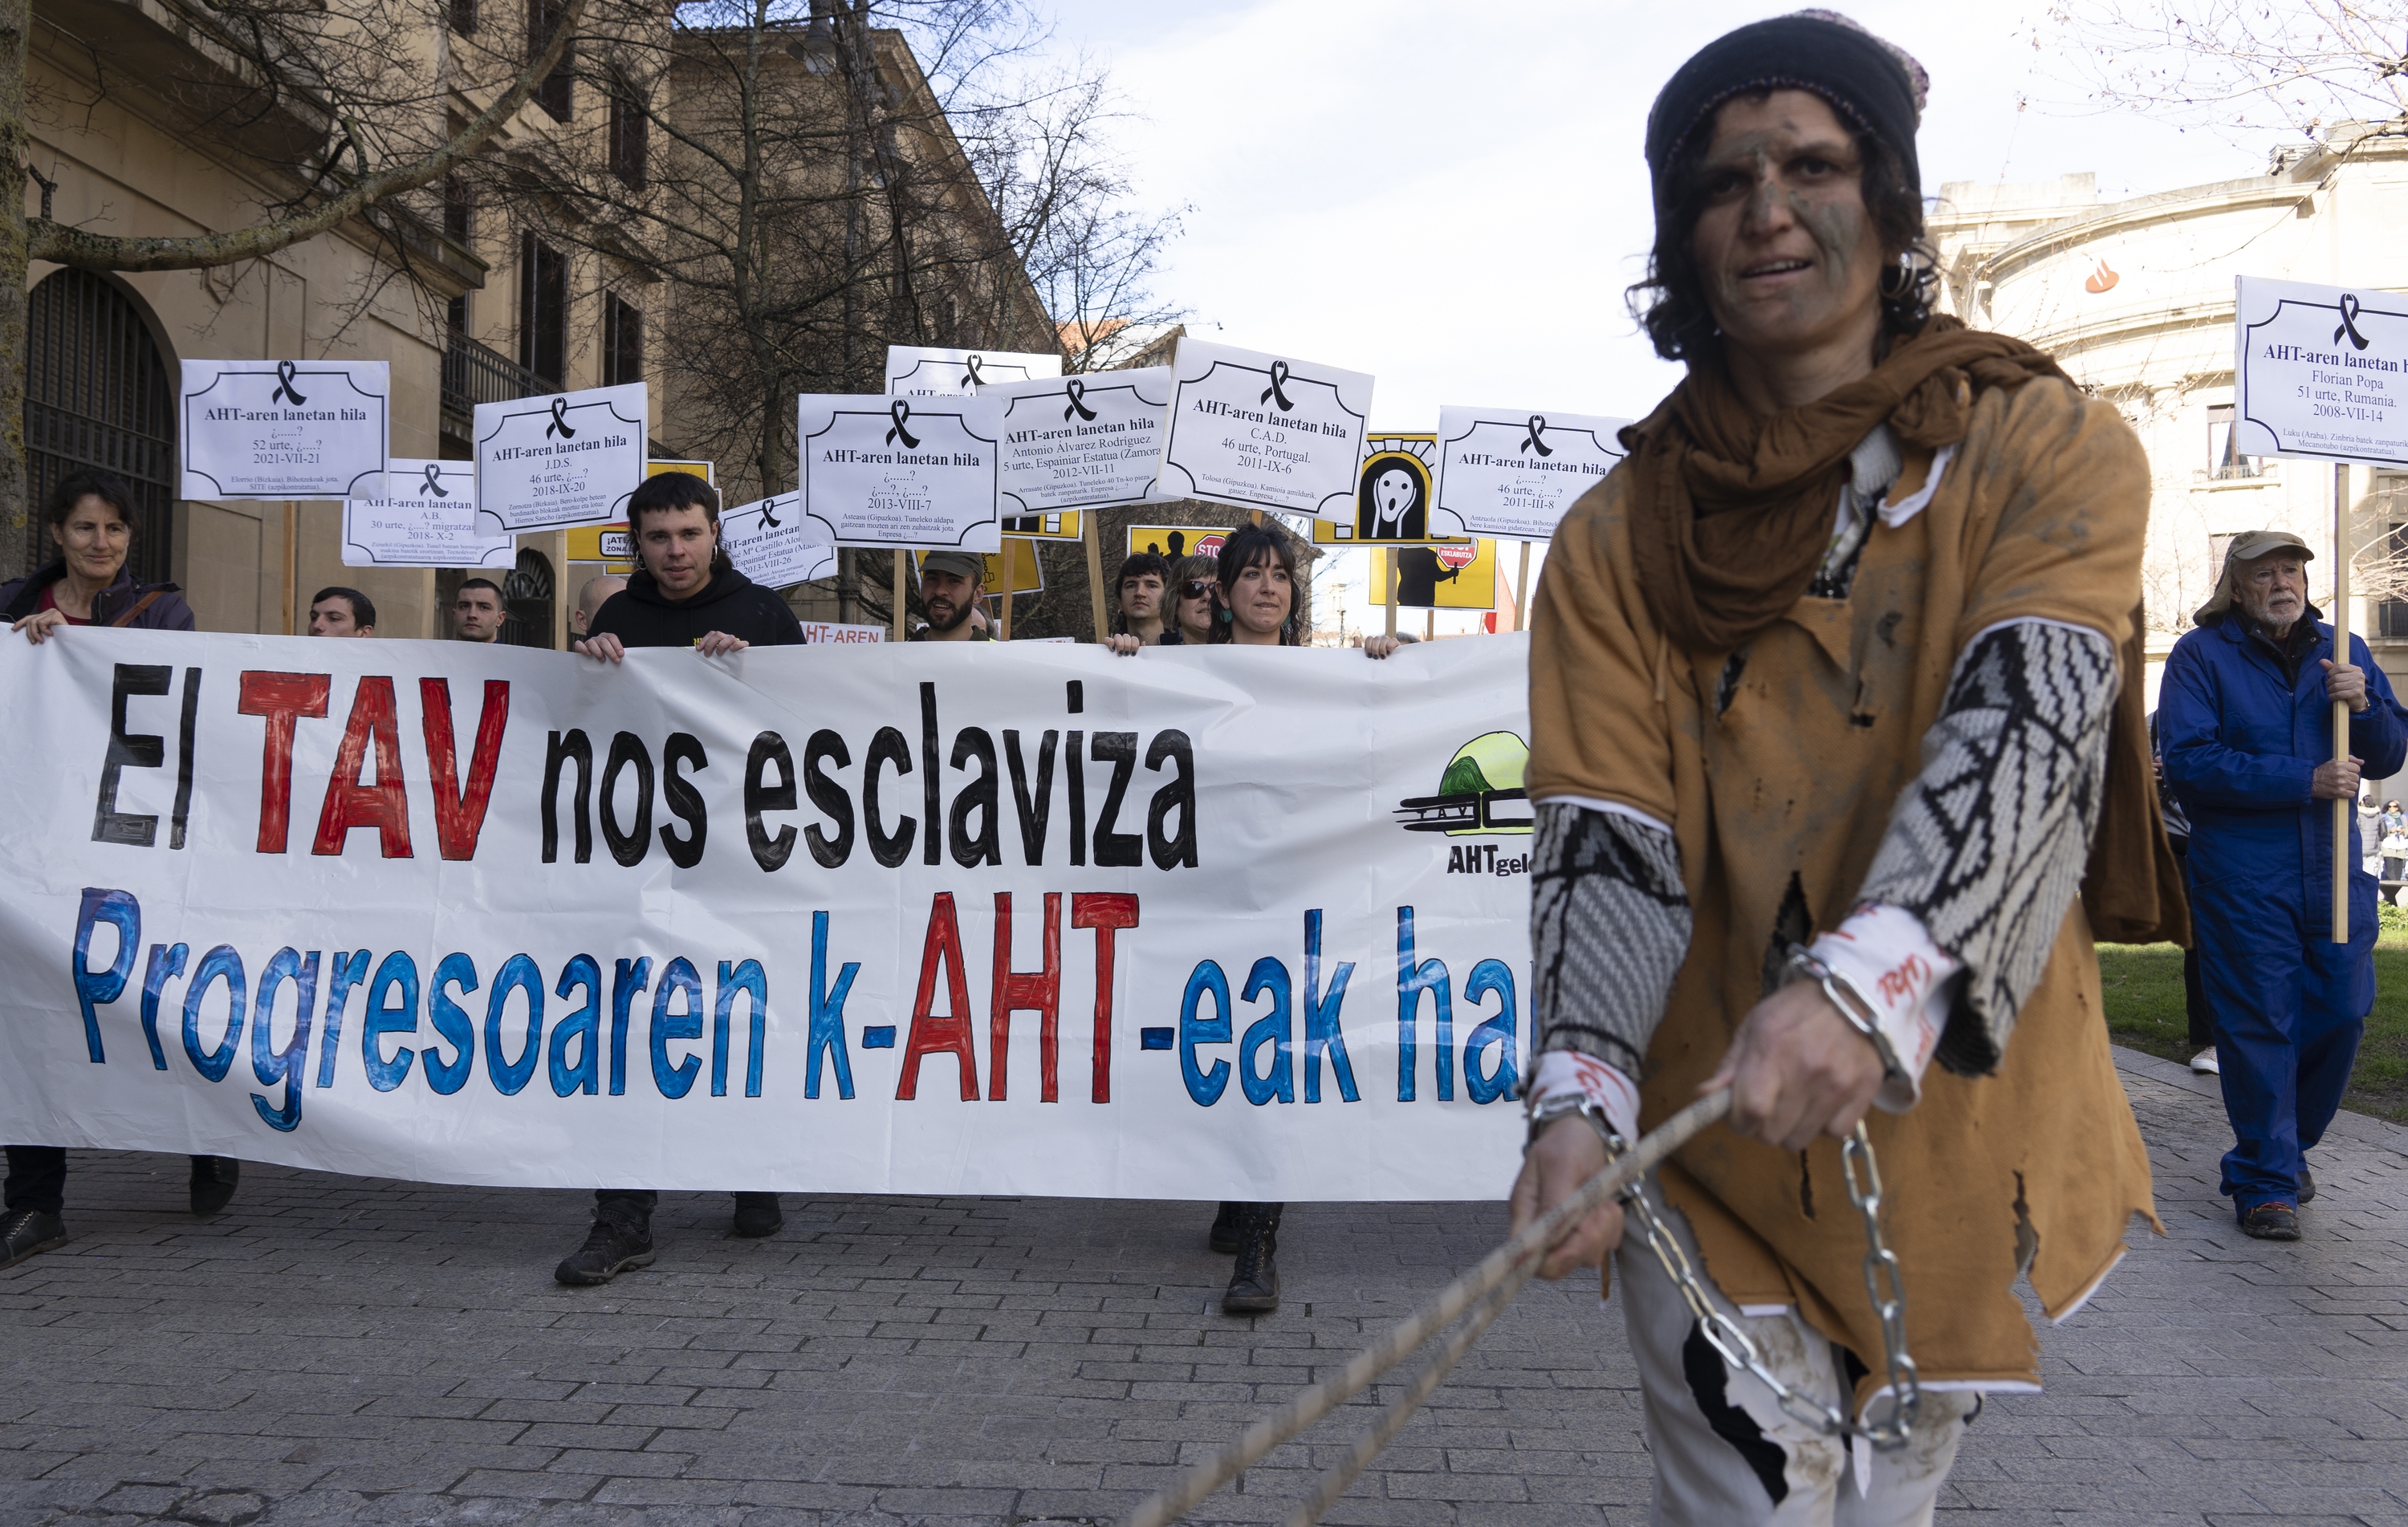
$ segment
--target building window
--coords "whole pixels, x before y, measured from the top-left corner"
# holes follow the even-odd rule
[[[535,102],[557,121],[568,121],[573,108],[573,62],[576,43],[572,37],[553,70],[534,92]],[[529,0],[527,29],[528,60],[531,64],[548,48],[560,24],[566,7],[565,0]]]
[[[649,123],[645,100],[624,79],[614,79],[609,100],[609,170],[630,188],[641,189],[647,181],[648,133]]]
[[[531,232],[523,235],[520,264],[520,364],[541,378],[548,389],[557,390],[565,386],[567,290],[567,259]]]
[[[612,387],[642,381],[642,316],[639,309],[612,293],[604,297],[604,348],[602,385]]]
[[[2235,448],[2237,439],[2234,424],[2234,405],[2211,405],[2208,408],[2208,464],[2211,477],[2216,479],[2254,478],[2264,475],[2259,458],[2237,454]]]
[[[463,293],[450,298],[447,307],[447,321],[451,332],[463,335],[467,334],[470,322],[470,307],[468,294]]]
[[[477,30],[478,15],[478,0],[449,0],[449,23],[452,31],[464,36],[474,36]]]
[[[469,247],[473,233],[474,200],[471,189],[463,178],[455,174],[445,178],[442,188],[442,232],[445,236],[465,249]]]

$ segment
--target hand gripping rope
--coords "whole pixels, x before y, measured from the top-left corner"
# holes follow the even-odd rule
[[[1861,1429],[1834,1409],[1792,1389],[1770,1372],[1746,1333],[1720,1314],[1643,1193],[1644,1175],[1728,1112],[1731,1100],[1727,1088],[1701,1098],[1610,1161],[1576,1192],[1514,1236],[1349,1363],[1340,1374],[1307,1390],[1131,1512],[1122,1527],[1167,1527],[1254,1463],[1358,1394],[1469,1310],[1471,1316],[1442,1343],[1409,1384],[1287,1519],[1287,1527],[1312,1527],[1401,1429],[1535,1273],[1545,1253],[1595,1208],[1617,1197],[1630,1209],[1641,1232],[1683,1293],[1716,1350],[1769,1385],[1787,1412],[1828,1434],[1861,1434],[1884,1452],[1903,1447],[1919,1403],[1914,1366],[1905,1349],[1903,1296],[1895,1256],[1883,1244],[1879,1230],[1880,1183],[1862,1125],[1842,1148],[1851,1198],[1865,1220],[1870,1247],[1865,1275],[1882,1325],[1893,1399],[1885,1420]]]

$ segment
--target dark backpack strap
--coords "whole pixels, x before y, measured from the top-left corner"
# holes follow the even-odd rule
[[[147,608],[160,598],[163,591],[153,590],[143,594],[130,608],[108,623],[113,628],[128,627]]]

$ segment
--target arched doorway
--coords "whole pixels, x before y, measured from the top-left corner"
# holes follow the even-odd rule
[[[523,549],[517,553],[516,567],[503,578],[505,618],[500,638],[503,643],[549,649],[553,646],[554,575],[550,560],[533,549]]]
[[[162,581],[169,576],[175,450],[173,400],[166,364],[139,311],[122,291],[97,274],[66,268],[46,278],[29,293],[24,418],[30,492],[27,540],[15,550],[20,571],[30,570],[52,554],[37,511],[54,485],[67,474],[95,467],[116,474],[133,488],[137,517],[129,564],[137,579]]]

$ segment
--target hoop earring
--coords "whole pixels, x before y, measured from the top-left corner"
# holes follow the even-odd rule
[[[1901,254],[1895,265],[1885,271],[1879,281],[1879,296],[1889,301],[1902,300],[1913,292],[1917,277],[1911,256]],[[1897,277],[1897,284],[1893,290],[1891,278]]]

